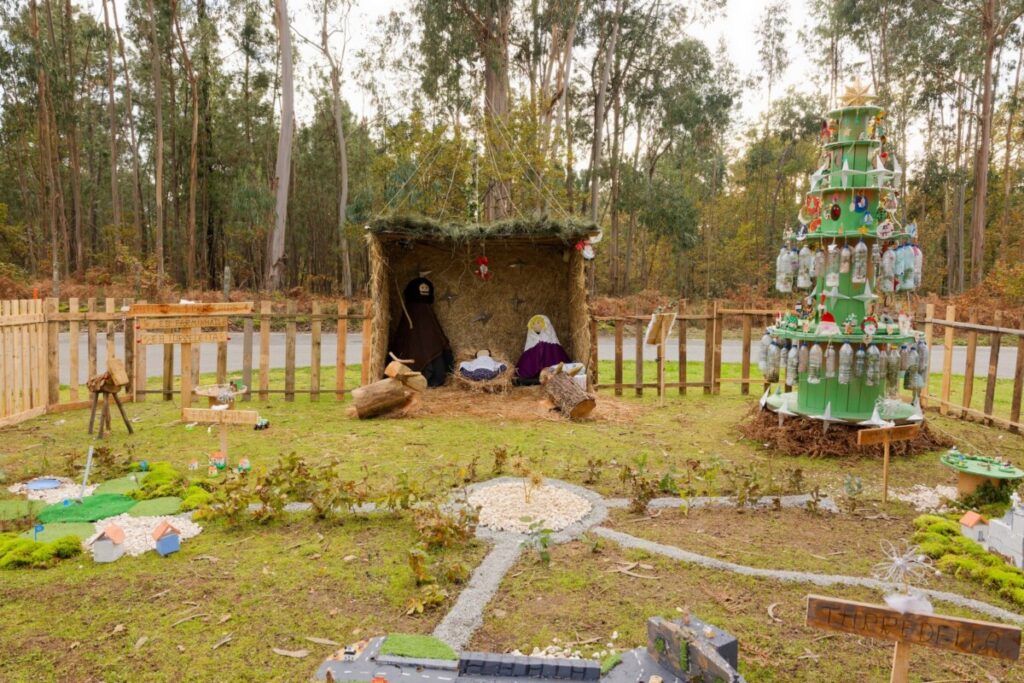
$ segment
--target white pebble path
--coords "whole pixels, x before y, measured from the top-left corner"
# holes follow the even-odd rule
[[[166,520],[180,532],[179,539],[184,540],[197,536],[203,528],[191,520],[192,512],[188,512],[169,516],[152,516],[134,517],[126,513],[98,521],[94,523],[97,535],[109,524],[114,523],[125,530],[125,554],[131,556],[137,556],[151,550],[155,550],[156,544],[151,535],[153,531],[162,521]]]

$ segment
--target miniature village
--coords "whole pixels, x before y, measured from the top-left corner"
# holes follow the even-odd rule
[[[722,339],[708,331],[705,395],[688,396],[686,336],[690,323],[717,324],[677,303],[613,321],[614,385],[588,303],[587,270],[603,235],[592,222],[539,220],[460,226],[393,214],[365,226],[371,261],[370,301],[358,315],[344,301],[328,314],[319,301],[310,309],[308,395],[296,401],[296,304],[288,300],[275,332],[272,302],[126,303],[119,324],[124,343],[86,383],[88,401],[2,428],[20,454],[10,458],[1,505],[0,562],[8,605],[44,590],[48,577],[79,585],[68,626],[51,626],[62,651],[75,652],[89,638],[107,655],[118,637],[115,679],[154,665],[202,681],[230,661],[232,681],[265,669],[281,679],[344,682],[551,680],[620,683],[734,683],[763,681],[934,680],[975,665],[991,680],[1024,681],[1018,662],[1024,614],[1024,471],[1020,436],[985,424],[958,422],[928,402],[935,340],[916,320],[913,299],[925,264],[915,226],[900,223],[899,166],[885,113],[857,79],[821,123],[822,160],[775,264],[777,291],[800,296],[756,339],[764,310],[746,316],[740,394],[721,396],[712,359]],[[271,334],[284,335],[284,389],[271,389]],[[636,382],[623,379],[623,329],[635,329]],[[337,323],[332,387],[323,363],[323,330]],[[361,329],[361,364],[347,366],[349,322]],[[144,374],[146,349],[165,358],[160,386]],[[242,368],[227,370],[230,336],[242,335]],[[199,369],[202,345],[217,348],[216,372]],[[655,350],[654,382],[643,379],[645,346]],[[81,601],[103,605],[88,625],[80,620]],[[53,680],[90,678],[51,664]],[[823,441],[842,453],[826,458],[809,455]],[[42,371],[20,388],[42,391]],[[26,641],[38,623],[15,626]],[[669,370],[670,341],[680,355]]]

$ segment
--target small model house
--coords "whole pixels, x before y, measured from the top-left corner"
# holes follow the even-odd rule
[[[968,538],[980,543],[985,543],[985,532],[988,526],[983,517],[975,511],[969,511],[962,516],[959,521],[961,529],[961,533]]]
[[[960,520],[961,532],[990,551],[998,554],[1018,568],[1024,568],[1024,506],[1016,491],[1011,497],[1012,505],[1001,519],[994,519],[987,523],[977,513],[967,512]]]
[[[91,544],[94,562],[107,563],[115,561],[121,557],[125,551],[124,547],[125,533],[123,528],[113,523],[105,527],[93,540]]]
[[[165,556],[180,550],[180,531],[165,520],[156,527],[152,533],[152,537],[156,543],[156,550],[160,556]]]

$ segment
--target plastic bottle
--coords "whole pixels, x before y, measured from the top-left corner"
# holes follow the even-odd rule
[[[913,249],[909,244],[899,248],[902,254],[897,272],[899,283],[899,291],[913,291],[916,285],[915,260]]]
[[[879,368],[878,373],[879,379],[879,383],[883,384],[885,383],[888,369],[888,355],[884,347],[879,347]]]
[[[785,382],[788,387],[796,385],[798,381],[798,357],[799,353],[796,345],[791,345],[787,354],[786,373]]]
[[[866,369],[866,353],[863,348],[859,348],[855,353],[854,362],[854,369],[853,373],[855,377],[859,379],[864,378]]]
[[[811,275],[814,258],[812,253],[807,245],[804,245],[799,254],[799,261],[797,277],[797,287],[801,289],[807,289],[812,286]]]
[[[875,241],[871,249],[871,255],[876,283],[880,274],[881,262],[881,246],[879,242]]]
[[[929,347],[923,338],[917,343],[918,361],[918,372],[922,377],[922,386],[927,379],[930,371],[929,363],[930,359]]]
[[[789,251],[789,261],[790,259],[789,269],[790,277],[795,279],[799,268],[799,251],[794,247]]]
[[[839,285],[840,265],[840,256],[839,252],[836,248],[832,247],[828,250],[827,258],[825,282],[826,287],[835,287]]]
[[[799,348],[798,361],[798,370],[800,374],[806,373],[808,369],[809,357],[809,349],[807,343],[802,343]]]
[[[771,337],[767,330],[766,330],[760,341],[759,352],[758,367],[763,377],[767,375],[768,357],[769,349],[772,343]]]
[[[837,374],[837,353],[836,348],[832,345],[830,343],[825,352],[825,378],[830,379],[835,378]]]
[[[841,348],[839,353],[838,384],[850,384],[853,367],[853,358],[854,354],[852,346],[848,343],[844,343]]]
[[[768,348],[767,365],[766,381],[773,383],[779,381],[780,371],[781,354],[782,350],[780,345],[773,340]]]
[[[922,285],[923,269],[924,262],[923,261],[923,252],[917,243],[913,244],[914,256],[914,265],[916,277],[915,278],[915,289],[919,289]]]
[[[896,263],[896,254],[894,249],[888,249],[882,256],[881,269],[878,282],[878,289],[883,292],[890,293],[894,291],[894,286]]]
[[[875,386],[880,380],[880,352],[876,345],[870,345],[867,351],[867,363],[865,375],[865,384],[868,386]]]
[[[817,249],[814,254],[814,261],[813,270],[814,276],[820,283],[825,274],[825,265],[826,261],[824,251],[820,249]]]
[[[901,359],[899,350],[892,346],[888,354],[886,378],[887,392],[890,396],[898,394]]]
[[[820,345],[815,344],[811,348],[809,355],[807,380],[809,384],[816,384],[820,383],[820,378],[822,365],[823,355]]]
[[[782,246],[776,261],[776,290],[783,293],[788,293],[792,291],[792,278],[789,269],[789,257],[788,250]]]
[[[908,352],[908,365],[904,377],[904,388],[914,390],[919,375],[918,368],[918,354],[915,346],[912,345]]]
[[[840,273],[849,273],[851,268],[852,252],[848,245],[844,244],[840,251]]]
[[[866,282],[867,276],[867,270],[868,250],[864,241],[860,240],[853,251],[853,258],[851,270],[851,281],[855,284],[862,284]]]
[[[900,364],[899,367],[901,371],[907,371],[910,367],[910,350],[906,344],[902,344],[900,348],[899,356],[900,360]]]

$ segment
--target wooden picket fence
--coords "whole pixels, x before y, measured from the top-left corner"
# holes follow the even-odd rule
[[[0,390],[0,426],[14,424],[42,414],[46,411],[48,394],[47,353],[47,334],[42,300],[7,300],[0,302],[0,379],[2,383]]]

